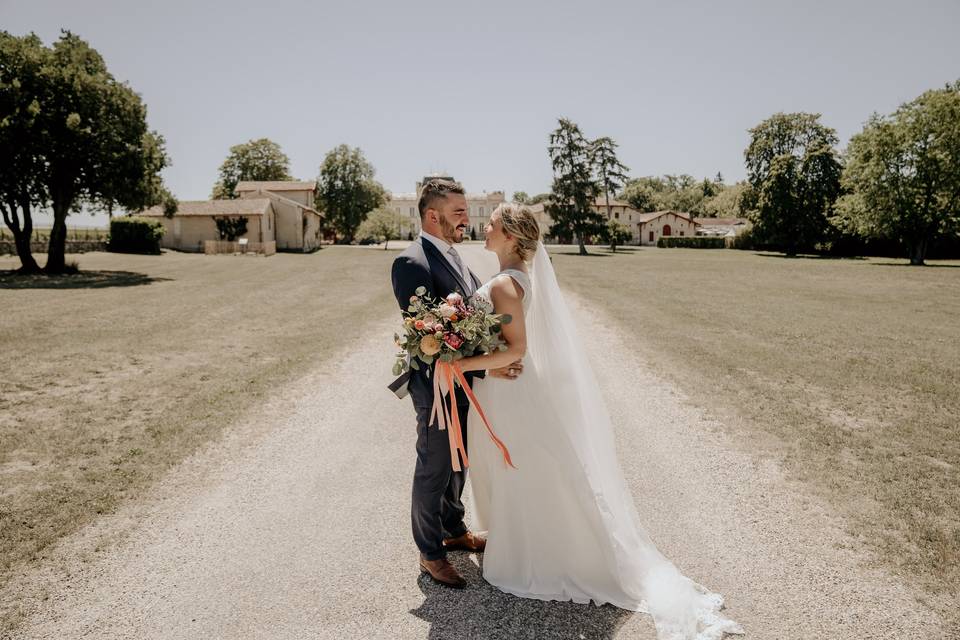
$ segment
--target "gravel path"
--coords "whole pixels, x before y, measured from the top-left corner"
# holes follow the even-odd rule
[[[181,464],[142,501],[128,506],[56,546],[48,562],[15,580],[28,616],[20,638],[223,638],[654,638],[652,626],[645,615],[580,605],[527,601],[504,595],[482,582],[474,556],[455,553],[454,560],[471,583],[463,592],[440,588],[418,574],[408,515],[414,439],[412,407],[386,392],[393,321],[331,365],[306,375],[236,426],[223,438]],[[753,459],[723,428],[689,406],[677,389],[654,377],[626,351],[630,343],[602,318],[590,318],[577,302],[580,326],[592,326],[588,346],[616,422],[623,465],[650,535],[686,574],[727,597],[727,613],[744,625],[751,640],[763,638],[947,638],[937,618],[880,570],[872,569],[825,507],[785,480],[774,465]],[[469,248],[468,260],[489,267],[478,248]]]

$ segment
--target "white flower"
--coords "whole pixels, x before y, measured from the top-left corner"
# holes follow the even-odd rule
[[[471,299],[471,304],[476,308],[486,313],[493,313],[494,309],[492,303],[488,299],[481,295],[474,295]]]
[[[449,318],[456,313],[456,309],[451,305],[445,303],[440,305],[439,310],[441,314],[444,318]]]

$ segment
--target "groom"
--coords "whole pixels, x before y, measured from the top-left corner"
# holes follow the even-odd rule
[[[414,539],[420,551],[420,568],[435,580],[451,587],[462,588],[466,582],[445,556],[448,550],[484,551],[486,538],[468,531],[463,521],[465,511],[461,499],[466,477],[466,468],[459,472],[453,471],[447,432],[440,430],[436,421],[430,421],[433,404],[433,367],[420,362],[419,370],[409,370],[390,386],[394,391],[406,384],[413,403],[417,419],[417,458],[414,476],[411,513]],[[424,287],[429,295],[437,300],[455,291],[467,299],[480,287],[480,281],[464,263],[455,246],[464,240],[464,235],[469,229],[469,217],[464,190],[459,183],[440,178],[428,180],[422,187],[418,203],[422,233],[392,264],[392,284],[401,311],[406,310],[418,287]],[[488,373],[496,378],[513,379],[522,371],[522,364],[518,362],[502,369],[464,374],[469,384]],[[463,390],[457,387],[455,401],[465,444],[469,402]]]

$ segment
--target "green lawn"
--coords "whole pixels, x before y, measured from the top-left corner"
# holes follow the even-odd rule
[[[892,259],[845,259],[793,258],[735,250],[634,249],[613,255],[595,248],[596,256],[578,257],[563,249],[553,254],[561,283],[606,309],[635,339],[623,348],[635,349],[696,402],[727,421],[749,447],[782,461],[789,473],[829,499],[844,516],[857,539],[875,551],[877,558],[936,594],[957,594],[960,578],[960,262],[935,262],[927,267],[911,267]]]
[[[345,323],[352,337],[368,323],[397,312],[389,284],[389,265],[397,252],[330,246],[309,256],[281,253],[271,257],[198,255],[171,252],[156,256],[92,253],[73,256],[83,272],[80,276],[21,278],[2,272],[20,266],[16,257],[0,257],[0,348],[4,361],[0,390],[0,582],[17,567],[42,556],[47,546],[141,491],[167,470],[293,376],[314,367],[342,344]],[[13,628],[18,617],[11,599],[0,597],[0,631]]]
[[[593,248],[598,255],[580,258],[566,249],[553,253],[561,283],[602,307],[634,337],[624,348],[633,349],[682,387],[691,399],[723,418],[746,448],[781,461],[792,475],[832,501],[860,542],[875,551],[877,558],[935,593],[955,593],[960,579],[960,433],[960,262],[915,269],[891,260],[793,259],[741,251],[627,248],[615,255]],[[345,318],[353,335],[369,322],[397,312],[389,288],[389,265],[396,251],[330,246],[312,255],[278,254],[269,258],[168,253],[157,257],[99,253],[78,255],[82,276],[23,279],[0,273],[0,348],[5,364],[0,388],[0,581],[17,567],[43,555],[44,548],[141,490],[286,380],[318,364],[338,346]],[[0,257],[0,270],[18,267],[16,257]],[[0,607],[7,629],[15,625],[12,609]]]

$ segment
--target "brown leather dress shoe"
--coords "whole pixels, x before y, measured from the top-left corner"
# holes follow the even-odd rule
[[[448,550],[458,550],[474,552],[484,552],[487,538],[469,531],[458,537],[443,540],[444,548]]]
[[[454,588],[462,588],[466,586],[466,582],[456,569],[449,561],[444,558],[436,560],[426,560],[421,553],[420,560],[420,565],[421,571],[427,573],[436,581],[444,585]]]

